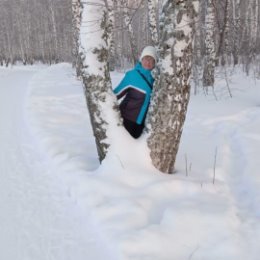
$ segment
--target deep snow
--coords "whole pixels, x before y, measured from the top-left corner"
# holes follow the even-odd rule
[[[38,141],[31,134],[28,128],[25,108],[28,102],[27,98],[28,85],[32,78],[46,69],[41,67],[19,68],[10,69],[0,68],[0,260],[54,260],[116,259],[109,256],[110,252],[94,227],[95,226],[88,212],[84,212],[77,207],[74,199],[69,195],[68,190],[61,182],[57,175],[58,170],[42,149],[38,149]]]
[[[235,71],[228,78],[233,98],[229,97],[224,76],[219,72],[215,89],[215,93],[192,95],[176,164],[176,175],[166,175],[158,172],[151,164],[145,144],[145,134],[140,140],[134,140],[124,132],[114,151],[99,165],[95,146],[81,84],[75,77],[75,73],[69,64],[61,64],[49,67],[44,66],[0,68],[1,144],[1,166],[0,259],[55,259],[59,260],[70,259],[171,260],[193,259],[198,260],[259,260],[260,224],[260,180],[259,173],[260,163],[258,158],[260,149],[260,81],[253,77],[248,77],[239,70]],[[124,76],[118,73],[112,73],[113,86]],[[125,131],[119,127],[114,133]]]

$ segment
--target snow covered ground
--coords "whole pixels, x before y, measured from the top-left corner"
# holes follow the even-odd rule
[[[76,81],[74,72],[69,64],[60,64],[50,67],[41,66],[25,67],[0,68],[0,176],[0,259],[17,260],[53,259],[58,260],[72,259],[167,260],[258,260],[260,251],[260,163],[259,159],[260,145],[260,81],[252,77],[247,77],[239,70],[229,77],[229,84],[233,97],[229,97],[225,79],[218,77],[214,94],[204,95],[202,91],[196,96],[192,95],[176,164],[176,175],[167,175],[160,173],[152,167],[145,144],[145,136],[138,140],[134,140],[126,134],[120,142],[121,146],[99,165],[94,141],[80,81]],[[121,79],[122,74],[112,73],[114,86]]]
[[[74,199],[69,195],[68,190],[61,182],[57,174],[58,169],[51,161],[44,150],[38,149],[38,140],[33,137],[28,128],[25,108],[28,103],[27,94],[29,83],[38,73],[42,74],[45,69],[40,67],[10,69],[0,68],[0,260],[75,260],[96,259],[100,260],[116,258],[110,257],[110,251],[95,228],[89,213],[78,209]]]

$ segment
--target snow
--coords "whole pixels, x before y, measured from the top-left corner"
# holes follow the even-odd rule
[[[1,168],[0,225],[0,259],[24,259],[28,260],[41,259],[53,259],[58,260],[71,259],[170,260],[174,259],[211,260],[259,260],[260,222],[260,180],[259,173],[260,163],[258,158],[260,143],[260,81],[252,76],[248,77],[237,68],[229,77],[229,84],[233,98],[229,97],[225,76],[218,74],[214,93],[192,95],[185,124],[176,164],[176,173],[172,175],[161,174],[152,166],[145,140],[146,134],[137,140],[132,139],[120,126],[108,130],[119,139],[110,151],[106,159],[99,165],[97,154],[81,83],[75,77],[75,73],[69,64],[60,64],[50,67],[43,66],[0,68],[0,127],[1,133],[0,164]],[[124,74],[112,73],[113,87],[119,82]],[[108,112],[108,120],[113,120]]]

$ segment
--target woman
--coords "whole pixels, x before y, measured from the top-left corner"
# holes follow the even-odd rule
[[[149,104],[154,81],[154,79],[151,72],[155,65],[157,58],[155,47],[148,46],[143,49],[139,61],[135,68],[131,70],[126,73],[123,79],[118,86],[114,89],[114,93],[115,93],[118,99],[124,97],[119,107],[123,121],[124,126],[129,133],[130,133],[132,137],[137,138],[141,135],[144,127],[144,123]]]

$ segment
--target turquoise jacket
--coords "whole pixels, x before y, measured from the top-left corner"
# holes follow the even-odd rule
[[[152,87],[154,82],[154,78],[152,76],[151,71],[143,68],[140,62],[134,67],[134,69],[127,72],[122,80],[118,86],[113,90],[119,100],[122,96],[124,98],[120,105],[120,109],[122,117],[131,121],[135,122],[140,125],[144,123],[145,118],[148,108],[152,91]]]

